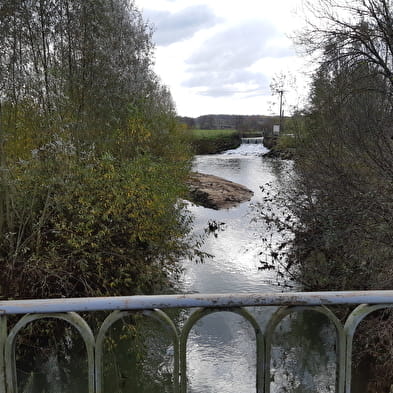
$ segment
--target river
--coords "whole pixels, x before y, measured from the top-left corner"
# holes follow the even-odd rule
[[[271,233],[257,212],[256,205],[263,202],[261,187],[279,191],[291,180],[293,162],[264,158],[260,155],[267,151],[262,144],[243,144],[237,149],[221,154],[195,157],[194,170],[203,173],[212,174],[241,184],[254,191],[253,199],[236,207],[218,211],[196,206],[189,207],[195,217],[195,235],[203,234],[211,219],[221,225],[219,230],[207,236],[202,250],[214,256],[202,264],[186,263],[181,287],[184,292],[215,293],[269,292],[284,290],[275,272],[258,269],[268,251],[262,237],[269,237],[273,243],[278,240],[279,234]],[[206,393],[255,392],[255,345],[254,334],[247,322],[238,316],[227,313],[218,313],[206,317],[196,325],[190,334],[188,360],[189,392]],[[325,337],[334,337],[332,327],[313,313],[305,312],[282,323],[279,328],[280,334],[273,352],[273,373],[272,392],[334,392],[335,364],[334,341]],[[260,324],[264,326],[275,308],[251,309]],[[281,206],[275,206],[273,197],[270,208],[279,210]]]
[[[188,293],[223,293],[266,292],[288,290],[282,287],[274,271],[259,269],[267,251],[263,237],[278,241],[278,234],[270,231],[257,212],[256,206],[264,201],[261,187],[268,185],[273,190],[282,190],[290,179],[293,170],[291,161],[268,159],[260,155],[268,150],[261,144],[243,144],[238,149],[214,155],[195,156],[194,171],[211,174],[242,184],[254,191],[252,200],[236,207],[217,211],[190,204],[189,208],[194,217],[194,236],[204,237],[203,251],[213,256],[202,263],[183,261],[184,269],[177,291]],[[239,316],[225,312],[210,315],[199,321],[190,332],[187,355],[189,393],[255,393],[255,343],[254,334],[247,322]],[[309,311],[285,319],[279,326],[272,353],[272,393],[296,392],[302,393],[321,392],[326,393],[334,391],[335,369],[334,335],[332,327],[322,318]],[[170,342],[159,328],[148,323],[140,335],[148,348],[141,359],[132,351],[123,350],[128,347],[125,342],[118,348],[114,348],[106,355],[105,392],[128,392],[159,393],[172,391],[170,381],[172,353]],[[24,392],[32,393],[39,392],[74,393],[86,391],[86,374],[83,361],[76,354],[76,359],[61,361],[54,356],[44,364],[36,364],[37,373],[20,372],[19,376],[25,381]],[[276,308],[250,309],[262,327]],[[190,313],[176,309],[172,316],[180,326]],[[211,220],[218,224],[219,230],[209,233],[206,229]],[[273,196],[270,208],[280,209],[274,202]],[[142,377],[136,377],[137,370],[141,371]]]

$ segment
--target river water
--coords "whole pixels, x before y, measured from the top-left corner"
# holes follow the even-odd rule
[[[280,284],[275,272],[259,269],[268,251],[262,238],[269,238],[273,243],[279,240],[279,235],[271,231],[258,214],[257,204],[264,202],[261,187],[269,186],[272,190],[282,190],[290,180],[293,170],[291,161],[276,160],[261,157],[268,150],[261,144],[243,144],[237,149],[214,155],[195,156],[194,170],[202,173],[213,174],[246,186],[254,192],[253,199],[234,208],[216,211],[190,204],[189,208],[194,217],[194,236],[204,238],[203,251],[212,255],[202,263],[183,261],[184,271],[177,290],[186,293],[221,293],[268,292],[286,290]],[[255,366],[256,362],[254,333],[247,322],[237,315],[225,312],[208,315],[198,322],[191,331],[188,342],[187,361],[189,383],[188,391],[194,393],[255,393]],[[279,326],[275,335],[272,356],[272,392],[279,393],[289,392],[304,393],[334,391],[335,372],[335,344],[333,327],[324,319],[311,312],[304,312],[285,319]],[[172,346],[160,328],[147,324],[141,335],[147,348],[142,359],[134,353],[124,349],[125,343],[105,356],[105,392],[135,392],[152,393],[171,392]],[[74,360],[67,359],[64,366],[56,356],[52,356],[49,362],[36,365],[37,373],[19,373],[26,385],[20,390],[29,393],[44,392],[69,393],[86,392],[85,361],[76,355]],[[276,308],[249,309],[263,327]],[[187,311],[175,310],[172,316],[180,327],[189,314]],[[212,232],[206,231],[211,221],[218,225],[218,230]],[[270,209],[278,209],[272,197]],[[143,376],[137,377],[139,371]]]
[[[275,272],[258,269],[268,252],[262,238],[270,238],[272,243],[279,240],[279,234],[272,232],[258,215],[257,205],[262,202],[263,191],[267,186],[272,190],[281,191],[291,179],[293,162],[265,158],[260,156],[268,150],[261,144],[243,144],[239,148],[221,154],[195,157],[194,170],[203,173],[215,175],[241,184],[254,191],[253,199],[236,207],[218,211],[196,206],[189,207],[195,217],[195,235],[204,234],[210,220],[220,225],[218,230],[206,236],[203,250],[214,256],[202,264],[186,262],[182,285],[183,292],[219,293],[268,292],[286,290],[282,288]],[[255,346],[254,333],[247,322],[240,317],[229,313],[217,313],[204,318],[191,331],[188,350],[189,392],[206,393],[255,392]],[[281,322],[272,355],[272,392],[334,392],[335,368],[334,335],[332,326],[324,319],[311,312],[305,312]],[[275,308],[250,309],[262,327],[264,326]],[[281,206],[276,206],[273,197],[270,208],[279,210]]]

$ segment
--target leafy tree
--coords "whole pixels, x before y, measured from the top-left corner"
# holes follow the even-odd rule
[[[184,181],[189,169],[189,152],[175,118],[174,106],[169,92],[152,70],[153,47],[150,29],[133,3],[125,0],[4,0],[0,5],[0,139],[1,159],[0,182],[0,229],[1,297],[12,298],[148,293],[161,290],[168,282],[168,276],[178,271],[177,259],[190,253],[190,245],[185,239],[191,221],[178,198],[185,194]]]

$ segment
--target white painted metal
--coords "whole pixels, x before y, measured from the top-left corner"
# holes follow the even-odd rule
[[[393,291],[360,291],[338,292],[300,292],[266,293],[222,294],[197,294],[142,296],[112,297],[80,298],[44,299],[32,300],[20,300],[0,301],[0,314],[52,313],[63,312],[75,312],[111,310],[136,310],[203,307],[231,307],[264,306],[308,305],[313,306],[319,305],[348,304],[372,304],[393,303]]]

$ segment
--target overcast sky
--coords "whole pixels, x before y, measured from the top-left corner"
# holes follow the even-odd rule
[[[290,38],[302,23],[302,9],[301,0],[135,0],[136,4],[146,18],[155,28],[154,39],[156,46],[156,72],[171,90],[179,115],[196,117],[205,114],[272,114],[278,112],[278,97],[272,97],[269,86],[273,77],[282,74],[287,75],[288,79],[295,77],[297,86],[286,88],[286,110],[288,114],[290,105],[297,105],[304,96],[305,90],[302,72],[305,68],[305,60],[298,56]]]

